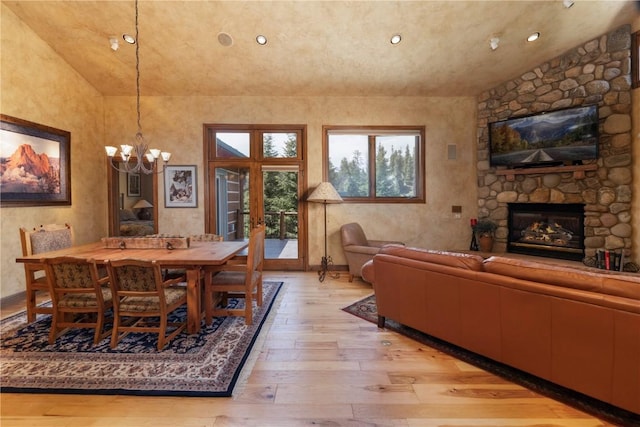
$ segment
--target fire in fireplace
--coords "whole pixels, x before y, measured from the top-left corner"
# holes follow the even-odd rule
[[[582,260],[584,256],[584,204],[557,204],[535,203],[509,203],[508,231],[507,252],[574,260]]]

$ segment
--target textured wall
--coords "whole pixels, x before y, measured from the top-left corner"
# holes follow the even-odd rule
[[[163,209],[164,189],[159,187],[159,232],[199,233],[204,229],[203,123],[223,123],[306,124],[308,137],[307,154],[309,160],[306,180],[311,188],[321,181],[322,125],[426,125],[426,203],[397,205],[349,204],[330,206],[328,214],[329,251],[337,264],[346,264],[341,249],[338,231],[341,223],[361,221],[371,239],[395,238],[416,246],[462,249],[467,248],[469,236],[468,218],[476,216],[476,194],[467,190],[474,181],[476,101],[472,98],[376,97],[330,98],[317,97],[141,97],[143,131],[149,143],[173,152],[171,165],[198,165],[198,209]],[[2,7],[2,113],[70,131],[72,135],[72,207],[2,208],[2,297],[24,290],[23,268],[14,262],[20,251],[18,227],[57,222],[70,222],[75,226],[78,244],[93,241],[107,234],[106,167],[102,146],[131,140],[136,131],[134,97],[103,97],[94,90],[7,9]],[[309,260],[312,265],[317,265],[323,252],[323,227],[321,205],[309,205]],[[462,205],[462,218],[456,220],[451,213],[451,205]],[[447,160],[447,148],[456,144],[457,159]]]
[[[59,207],[36,207],[2,208],[0,214],[1,233],[0,296],[4,297],[24,290],[24,271],[22,265],[16,263],[15,258],[21,255],[19,226],[32,227],[42,224],[69,222],[75,227],[76,242],[83,243],[96,240],[107,233],[106,174],[103,145],[102,97],[50,48],[2,4],[1,15],[1,90],[0,111],[4,114],[71,132],[71,169],[72,205]]]
[[[402,240],[412,245],[425,247],[467,249],[470,236],[468,218],[476,216],[476,193],[471,189],[475,180],[475,98],[368,97],[322,98],[318,97],[143,97],[141,102],[143,131],[150,144],[172,151],[171,165],[198,165],[198,209],[159,209],[159,233],[201,233],[204,225],[203,123],[307,124],[308,186],[313,187],[322,180],[322,125],[426,125],[426,204],[350,204],[332,205],[327,208],[329,243],[329,253],[338,265],[346,264],[340,245],[339,228],[343,223],[359,221],[371,239],[391,238]],[[106,139],[112,141],[123,140],[135,133],[134,98],[110,97],[105,100],[106,121],[123,125],[106,129]],[[317,266],[324,250],[322,205],[309,204],[309,264]],[[448,144],[457,144],[457,160],[447,160]],[[462,205],[462,219],[453,219],[450,205]],[[159,205],[163,207],[164,189],[159,188]]]

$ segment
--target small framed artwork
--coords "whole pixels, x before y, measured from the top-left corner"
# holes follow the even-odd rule
[[[164,187],[165,208],[193,208],[197,207],[197,186],[196,165],[189,165],[187,166],[165,166],[164,173],[165,189]]]
[[[135,174],[129,173],[127,176],[127,196],[133,197],[137,197],[141,196],[141,182],[139,174]]]
[[[10,116],[0,115],[0,161],[2,165],[0,169],[0,206],[7,207],[43,206],[50,205],[71,205],[70,146],[70,132],[49,127]]]

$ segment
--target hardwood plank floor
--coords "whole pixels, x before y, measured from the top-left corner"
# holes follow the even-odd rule
[[[371,286],[361,281],[348,282],[346,275],[319,284],[316,273],[267,272],[267,280],[282,280],[286,283],[263,340],[254,347],[255,363],[248,377],[238,387],[233,398],[196,398],[22,394],[0,394],[0,424],[4,427],[93,427],[136,426],[234,427],[239,426],[282,427],[315,425],[348,427],[365,426],[549,426],[588,427],[609,425],[589,415],[547,398],[429,348],[394,332],[378,329],[375,325],[344,312],[340,309],[373,292]],[[23,308],[22,304],[2,307],[2,317]]]

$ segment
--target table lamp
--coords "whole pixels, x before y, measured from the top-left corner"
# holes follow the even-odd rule
[[[132,208],[135,209],[141,209],[138,213],[138,218],[141,220],[150,220],[151,218],[151,214],[148,210],[148,208],[152,208],[154,206],[153,205],[144,199],[140,199],[139,201],[134,204]]]

